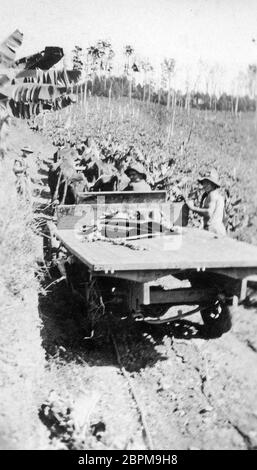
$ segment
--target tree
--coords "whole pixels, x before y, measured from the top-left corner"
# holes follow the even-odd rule
[[[83,50],[81,47],[76,45],[74,48],[73,52],[72,50],[73,55],[72,59],[73,65],[73,70],[76,70],[81,72],[83,68],[83,59],[82,61]]]
[[[171,86],[172,78],[174,77],[175,65],[175,60],[172,58],[167,59],[166,57],[161,65],[162,69],[162,80],[164,85],[167,86],[168,91],[167,108],[168,109],[170,108],[171,90]]]
[[[150,103],[151,93],[151,86],[153,83],[152,77],[151,75],[154,69],[152,65],[150,63],[148,59],[141,61],[141,69],[142,69],[144,74],[143,93],[143,101],[145,101],[146,97],[146,89],[148,86],[148,100]]]
[[[87,76],[93,75],[93,85],[97,74],[101,77],[103,74],[104,78],[104,92],[106,87],[107,74],[110,78],[110,74],[112,70],[112,61],[115,55],[111,44],[108,40],[98,40],[95,44],[87,48],[87,58],[86,62]]]
[[[236,98],[235,105],[235,110],[234,108],[235,115],[237,115],[239,110],[239,105],[240,95],[243,93],[241,92],[245,92],[245,88],[246,82],[247,82],[245,72],[244,74],[241,70],[237,75],[235,83]]]
[[[125,75],[129,76],[130,74],[131,60],[134,54],[134,48],[130,45],[126,45],[124,48],[124,53],[126,60],[125,59],[124,71]]]
[[[257,66],[254,64],[250,64],[248,67],[248,84],[249,88],[250,96],[253,97],[256,95],[257,83]]]
[[[87,52],[86,67],[88,76],[95,75],[97,71],[97,68],[99,57],[100,59],[99,54],[100,54],[98,50],[95,46],[91,46],[87,48]]]
[[[99,65],[100,73],[102,72],[105,76],[111,72],[113,65],[112,66],[112,61],[115,55],[110,42],[106,40],[99,40],[96,45],[100,54],[100,61]]]
[[[89,72],[93,73],[94,77],[97,73],[100,75],[102,69],[103,71],[103,57],[105,54],[105,42],[101,40],[98,40],[96,44],[88,47],[87,50],[87,61],[89,68]]]
[[[131,104],[132,96],[132,83],[131,64],[132,58],[134,54],[134,48],[130,45],[126,45],[124,49],[124,54],[126,59],[124,69],[124,73],[127,78],[128,78],[129,82],[129,96],[130,102]]]
[[[256,109],[255,116],[256,122],[257,120],[257,65],[255,64],[250,64],[248,67],[248,73],[249,87],[250,97],[254,99],[255,101],[255,107]]]

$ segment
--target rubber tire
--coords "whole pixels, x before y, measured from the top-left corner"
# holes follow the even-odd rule
[[[201,311],[201,314],[204,325],[204,333],[206,337],[211,338],[216,338],[229,331],[232,327],[232,312],[235,307],[230,306],[220,301],[218,303]]]

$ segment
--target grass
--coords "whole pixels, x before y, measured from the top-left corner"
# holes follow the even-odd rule
[[[35,247],[35,238],[33,218],[33,214],[28,202],[21,199],[17,196],[12,175],[7,171],[3,171],[0,180],[1,193],[0,202],[0,214],[1,218],[0,233],[0,248],[1,252],[0,256],[1,272],[0,286],[2,292],[9,292],[10,296],[22,295],[23,290],[35,283],[34,275],[35,261],[35,257],[34,253]]]
[[[36,274],[36,263],[37,227],[30,204],[17,195],[15,185],[15,177],[12,170],[14,152],[9,151],[4,160],[0,162],[0,311],[0,328],[1,332],[0,341],[0,400],[3,405],[1,415],[1,436],[7,448],[17,448],[21,449],[38,448],[45,439],[38,416],[38,410],[41,401],[42,383],[44,372],[44,352],[41,345],[40,330],[40,321],[38,313],[38,300],[39,284]],[[23,129],[10,128],[10,140],[14,146],[14,150],[19,151],[24,134]]]

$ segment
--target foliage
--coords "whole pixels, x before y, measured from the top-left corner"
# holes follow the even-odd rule
[[[125,167],[129,161],[136,159],[144,165],[148,174],[148,180],[154,189],[167,189],[170,200],[179,201],[185,194],[199,204],[200,193],[197,181],[198,176],[213,167],[217,169],[220,175],[226,201],[227,217],[227,226],[232,235],[251,242],[257,243],[254,228],[257,210],[257,198],[255,181],[253,175],[257,173],[255,154],[256,142],[256,135],[251,115],[246,115],[243,121],[228,113],[203,113],[199,110],[194,110],[188,115],[183,108],[178,108],[172,138],[168,139],[168,130],[173,115],[162,106],[144,103],[134,100],[131,104],[126,98],[112,101],[108,106],[105,98],[90,98],[87,102],[87,119],[85,119],[85,110],[81,106],[73,105],[70,117],[70,126],[65,126],[66,117],[64,110],[59,112],[58,118],[53,114],[49,114],[43,131],[55,144],[61,138],[69,141],[69,145],[75,145],[90,135],[93,136],[99,150],[102,161],[120,168]],[[190,223],[199,225],[199,216],[194,216]],[[249,174],[249,165],[252,170]]]
[[[219,97],[205,93],[191,91],[190,96],[190,108],[201,110],[216,111],[223,111],[231,113],[235,113],[236,101],[238,98],[238,113],[242,112],[255,111],[256,105],[255,100],[246,95],[237,98],[232,95],[224,93]],[[129,97],[130,88],[130,82],[128,72],[128,67],[126,66],[124,76],[117,76],[111,75],[108,71],[108,79],[96,73],[93,79],[89,77],[87,84],[87,91],[96,96],[104,96],[108,97],[111,84],[112,84],[112,90],[116,89],[114,95],[116,98]],[[132,87],[131,94],[133,99],[145,101],[145,95],[153,103],[158,103],[167,106],[168,98],[168,90],[162,87],[157,91],[152,82],[149,75],[152,71],[152,65],[146,62],[144,66],[146,69],[146,74],[144,84],[136,83],[132,77]],[[183,93],[178,90],[176,93],[176,105],[182,108],[186,108],[186,103],[188,98],[186,93]],[[73,87],[73,93],[76,93],[76,87]],[[149,87],[151,87],[151,92],[149,98]],[[139,67],[143,70],[141,61]],[[176,90],[171,90],[171,92]]]
[[[86,68],[89,75],[93,73],[95,75],[96,73],[101,74],[101,72],[110,73],[112,69],[112,61],[115,55],[111,44],[108,40],[99,40],[94,44],[87,48],[87,61]]]
[[[83,50],[80,46],[75,46],[73,51],[73,56],[72,60],[73,64],[73,70],[75,70],[82,71],[83,67],[83,62],[82,58]]]
[[[33,222],[33,214],[28,202],[19,198],[16,194],[16,189],[14,185],[13,177],[11,178],[10,171],[6,167],[6,163],[2,161],[0,171],[1,194],[0,203],[0,258],[1,268],[0,291],[0,298],[6,291],[10,295],[22,295],[23,290],[36,284],[35,283],[34,273],[35,263],[36,239],[34,232],[35,226]]]

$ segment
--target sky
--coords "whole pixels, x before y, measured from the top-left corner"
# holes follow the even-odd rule
[[[148,58],[155,68],[158,76],[160,64],[165,57],[173,57],[176,61],[176,84],[179,88],[183,80],[204,86],[207,69],[214,66],[219,71],[216,75],[217,88],[226,89],[236,86],[235,78],[240,70],[246,71],[249,63],[257,63],[257,0],[1,0],[0,39],[4,39],[17,28],[24,33],[23,44],[18,53],[18,58],[42,50],[47,46],[62,46],[68,57],[75,44],[85,48],[99,39],[110,39],[116,54],[116,63],[121,63],[124,45],[131,44],[140,58]]]

